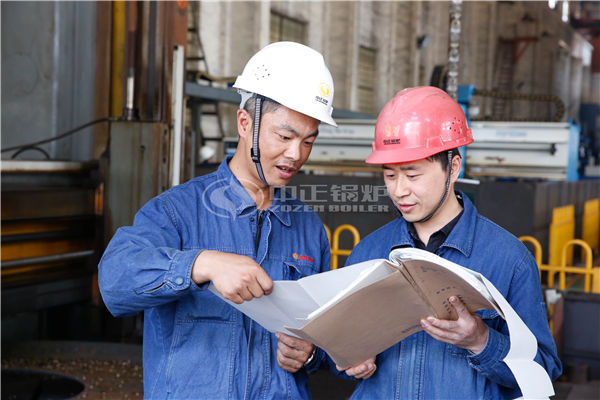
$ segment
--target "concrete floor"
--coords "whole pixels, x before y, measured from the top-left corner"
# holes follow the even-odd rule
[[[85,390],[74,398],[78,399],[141,399],[143,395],[141,360],[141,346],[110,343],[82,342],[28,342],[19,344],[2,344],[2,368],[43,370],[71,376],[85,384]],[[347,400],[356,386],[353,381],[336,378],[327,370],[321,370],[311,376],[309,385],[314,400]],[[595,380],[584,383],[574,383],[562,381],[560,379],[554,384],[556,395],[551,399],[556,400],[600,400],[600,380]],[[3,389],[2,398],[11,398],[6,396]]]

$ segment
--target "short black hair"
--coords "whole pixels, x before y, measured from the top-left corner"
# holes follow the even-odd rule
[[[281,104],[267,97],[263,97],[263,100],[261,106],[261,116],[269,112],[276,111],[281,105]],[[255,111],[255,107],[256,97],[250,97],[246,102],[243,108],[250,114],[251,118],[254,118]]]
[[[437,161],[441,162],[442,168],[444,170],[446,170],[448,166],[448,151],[452,152],[451,153],[451,159],[453,159],[456,155],[460,156],[460,153],[458,148],[454,148],[450,150],[445,150],[441,152],[435,154],[426,158],[431,161]]]

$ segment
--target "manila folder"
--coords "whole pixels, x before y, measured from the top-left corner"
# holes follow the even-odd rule
[[[290,331],[324,349],[339,367],[346,368],[354,365],[381,352],[406,337],[422,329],[420,325],[420,319],[431,313],[429,306],[420,296],[403,274],[404,273],[398,266],[386,261],[393,271],[386,277],[349,295],[311,319],[301,328],[286,328]]]

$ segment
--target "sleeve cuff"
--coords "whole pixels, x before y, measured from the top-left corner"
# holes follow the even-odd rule
[[[488,337],[486,345],[480,353],[469,355],[468,359],[470,366],[480,371],[492,368],[496,364],[503,361],[510,348],[510,342],[508,336],[504,335],[488,326]]]
[[[309,359],[304,365],[303,367],[307,373],[311,374],[317,371],[326,356],[323,350],[315,346],[315,350]]]
[[[173,290],[178,291],[185,290],[190,288],[200,290],[204,289],[208,286],[208,283],[198,286],[191,279],[191,272],[194,262],[200,251],[196,249],[196,250],[179,251],[172,259],[169,271],[166,273],[165,278],[166,282]]]

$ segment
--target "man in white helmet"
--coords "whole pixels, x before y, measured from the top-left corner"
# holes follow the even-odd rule
[[[238,303],[271,293],[273,280],[297,279],[329,269],[330,257],[327,236],[318,216],[297,199],[281,195],[279,187],[287,184],[307,160],[318,133],[319,121],[336,126],[331,116],[334,91],[333,81],[320,53],[301,44],[282,41],[265,47],[251,58],[234,85],[243,96],[237,115],[239,142],[235,155],[226,159],[214,173],[193,179],[152,199],[137,213],[133,226],[120,228],[109,244],[99,266],[99,283],[104,302],[114,316],[134,315],[144,310],[144,389],[146,398],[165,398],[226,399],[309,398],[306,371],[317,366],[324,355],[310,343],[281,334],[273,335],[206,289],[211,282],[225,298]],[[362,377],[351,369],[347,372]]]

